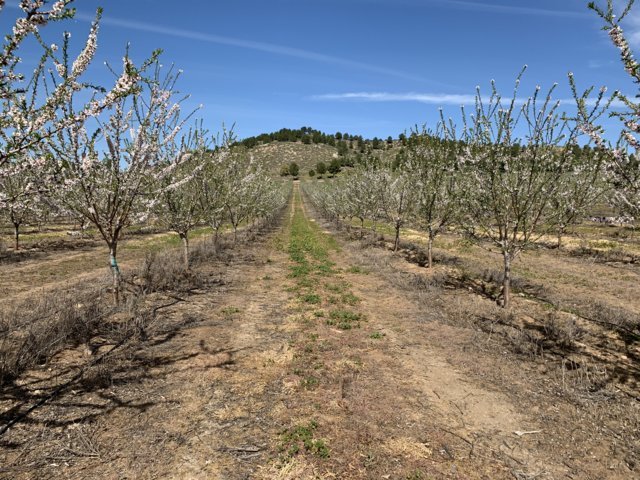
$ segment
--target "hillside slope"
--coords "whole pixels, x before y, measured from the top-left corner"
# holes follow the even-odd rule
[[[295,162],[300,166],[300,176],[307,176],[310,169],[315,169],[316,164],[321,161],[327,164],[334,158],[337,157],[337,148],[323,144],[308,144],[289,142],[274,142],[267,144],[260,145],[251,149],[250,153],[257,159],[265,162],[270,172],[277,176],[280,172],[282,166]]]

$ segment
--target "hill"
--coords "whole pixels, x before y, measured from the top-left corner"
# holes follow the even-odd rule
[[[307,178],[309,170],[315,169],[318,162],[323,162],[327,165],[334,159],[340,159],[342,166],[353,166],[361,162],[365,156],[380,158],[384,161],[392,162],[400,151],[402,144],[400,140],[389,139],[384,141],[377,138],[366,139],[361,136],[344,133],[327,134],[309,127],[303,127],[295,130],[285,128],[273,133],[266,133],[238,141],[237,145],[247,148],[256,159],[264,161],[273,175],[279,176],[283,166],[287,166],[293,162],[298,164],[301,179]]]

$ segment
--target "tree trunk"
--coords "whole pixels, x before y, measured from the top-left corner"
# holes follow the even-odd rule
[[[182,241],[183,247],[183,259],[185,271],[189,271],[189,245],[188,234],[185,232],[181,233],[178,233]]]
[[[399,247],[400,239],[400,223],[398,222],[396,222],[395,227],[395,237],[394,248],[394,252],[398,252],[397,251]]]
[[[503,294],[503,308],[507,309],[510,307],[511,293],[511,258],[509,252],[503,252],[504,264]]]
[[[20,223],[13,222],[14,228],[15,249],[15,251],[18,251],[20,247],[19,238],[19,231]]]
[[[364,218],[361,218],[361,225],[360,238],[363,238],[364,234]]]
[[[428,268],[431,269],[433,265],[432,255],[433,245],[433,235],[429,233],[428,242],[427,254],[428,260]]]
[[[237,243],[237,225],[235,225],[233,226],[234,230],[234,245],[238,244]]]
[[[120,284],[120,272],[119,267],[117,261],[117,242],[110,245],[109,261],[110,259],[110,266],[112,273],[114,301],[118,306],[120,298],[119,296]]]

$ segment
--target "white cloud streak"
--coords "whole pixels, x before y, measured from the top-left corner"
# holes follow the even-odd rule
[[[582,11],[560,10],[546,9],[542,8],[511,5],[507,4],[508,0],[503,0],[502,4],[464,0],[356,0],[365,3],[403,5],[414,7],[421,7],[430,8],[435,4],[445,8],[463,10],[487,12],[500,14],[521,15],[531,15],[551,17],[583,19],[591,17],[590,13],[586,11],[586,6]]]
[[[471,10],[487,11],[491,12],[509,14],[548,16],[552,17],[573,18],[586,18],[591,16],[587,11],[581,11],[551,10],[532,7],[527,7],[499,4],[493,4],[481,2],[475,2],[463,0],[431,0],[441,4],[445,4],[452,7],[456,7]]]
[[[324,101],[347,101],[349,100],[371,102],[415,102],[428,104],[449,105],[469,105],[475,103],[475,95],[453,94],[423,93],[399,93],[377,92],[350,92],[348,93],[315,95],[309,98],[313,100]]]
[[[475,105],[476,99],[476,95],[462,94],[430,93],[417,93],[413,92],[405,93],[373,92],[347,92],[349,93],[315,95],[308,98],[315,101],[350,101],[373,102],[411,102],[442,106],[449,105],[460,106]],[[575,105],[575,99],[554,99],[564,105]],[[528,101],[528,97],[516,97],[516,104],[523,105]],[[611,105],[615,107],[623,107],[622,102],[616,100]],[[595,99],[587,100],[587,105],[593,106],[595,103]],[[507,104],[512,99],[509,97],[503,97],[503,103]]]

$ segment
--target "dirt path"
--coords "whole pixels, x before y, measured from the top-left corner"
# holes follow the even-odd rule
[[[469,332],[433,322],[425,323],[425,311],[411,296],[365,265],[355,252],[341,245],[311,218],[297,191],[283,227],[243,252],[237,252],[227,266],[216,266],[226,285],[189,298],[166,313],[179,327],[153,339],[130,360],[126,371],[117,372],[110,387],[77,389],[34,413],[28,422],[18,425],[0,440],[0,476],[4,478],[66,478],[341,479],[518,478],[571,478],[562,458],[550,457],[548,447],[540,448],[539,435],[545,427],[500,384],[467,373],[474,360],[463,349]],[[601,471],[579,478],[605,478]],[[609,478],[625,478],[612,471]]]

